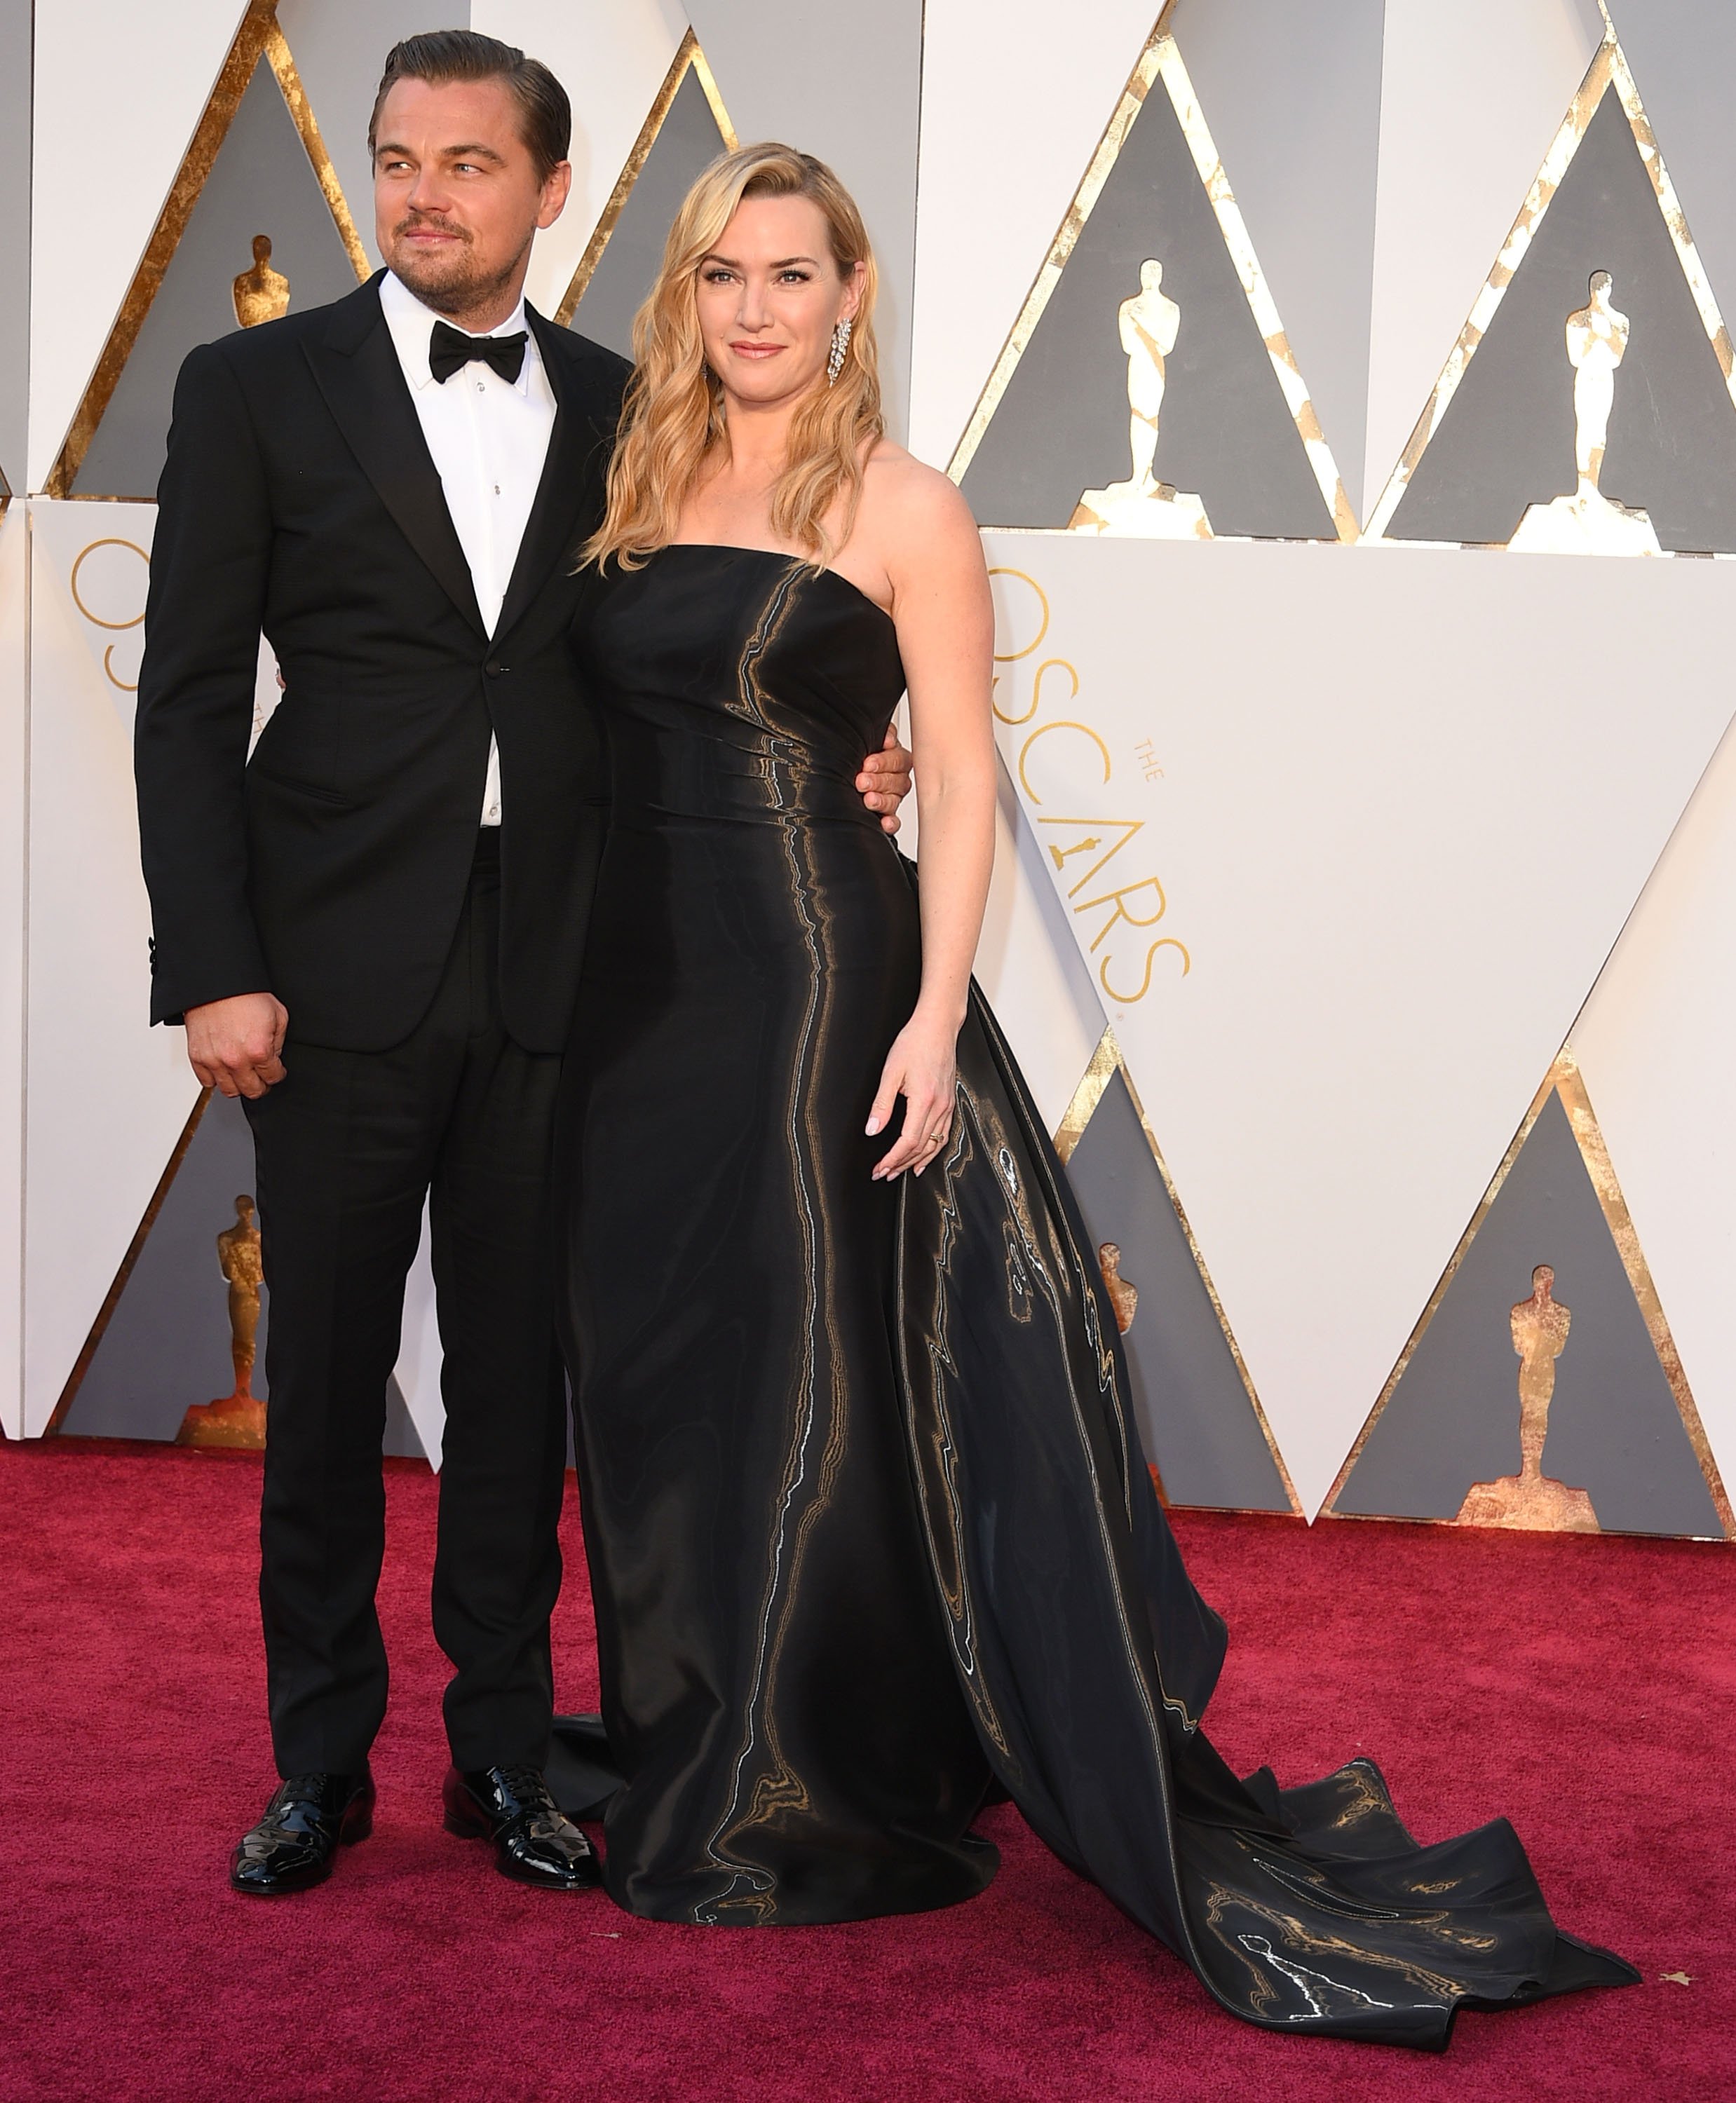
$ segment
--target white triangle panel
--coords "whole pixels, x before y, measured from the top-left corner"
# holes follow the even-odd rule
[[[1736,610],[1736,570],[1719,562],[1602,564],[1265,543],[1155,544],[1047,534],[986,534],[1001,627],[999,738],[1052,874],[1305,1507],[1318,1507],[1729,718],[1722,642]]]
[[[547,64],[565,87],[573,108],[572,192],[559,221],[536,237],[526,290],[531,302],[546,315],[559,306],[670,68],[688,26],[685,7],[678,0],[608,0],[608,4],[573,4],[573,0],[472,0],[467,26],[519,47]]]
[[[0,1189],[16,1192],[22,1188],[22,1119],[25,876],[29,543],[27,506],[19,500],[0,514]],[[20,1391],[22,1222],[19,1204],[0,1207],[0,1427],[11,1438],[22,1436]]]
[[[60,1393],[198,1094],[180,1031],[149,1026],[149,908],[140,867],[131,766],[129,698],[105,673],[71,588],[78,554],[103,536],[122,536],[149,549],[156,520],[155,506],[32,500],[32,575],[28,1062],[25,1129],[24,1434],[39,1434]],[[144,564],[138,565],[137,607],[143,611]],[[124,609],[105,601],[101,611],[114,618]]]
[[[1729,931],[1736,922],[1736,728],[1721,743],[1572,1032],[1574,1051],[1709,1442],[1726,1483],[1736,1476],[1736,1148],[1730,1132],[1729,1079],[1736,1038],[1736,957]]]
[[[1366,519],[1397,462],[1603,35],[1604,22],[1592,0],[1465,0],[1449,11],[1419,0],[1387,0],[1385,14],[1364,478],[1359,515]]]
[[[445,1416],[440,1383],[443,1355],[437,1318],[427,1207],[425,1203],[419,1248],[407,1280],[399,1353],[394,1375],[423,1450],[436,1473],[441,1464]]]
[[[1093,6],[1060,11],[1048,0],[929,0],[924,39],[910,445],[919,457],[944,467],[954,451],[1153,26],[1156,0],[1093,0]]]

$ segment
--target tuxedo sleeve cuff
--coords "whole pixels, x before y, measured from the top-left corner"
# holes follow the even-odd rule
[[[226,967],[213,962],[204,967],[166,971],[159,958],[154,958],[150,1015],[152,1024],[181,1025],[188,1010],[214,1002],[247,994],[272,992],[271,980],[261,956],[236,960]]]

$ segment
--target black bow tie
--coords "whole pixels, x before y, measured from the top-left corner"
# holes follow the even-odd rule
[[[462,332],[438,319],[433,325],[429,362],[434,380],[442,384],[473,360],[487,363],[509,383],[515,383],[522,372],[527,338],[525,331],[508,336],[473,336]]]

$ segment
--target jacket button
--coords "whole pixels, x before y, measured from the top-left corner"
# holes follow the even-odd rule
[[[498,660],[491,660],[485,665],[484,670],[487,676],[492,678],[505,676],[508,672],[510,668]]]

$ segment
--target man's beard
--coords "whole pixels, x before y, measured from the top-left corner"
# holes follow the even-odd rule
[[[474,238],[465,229],[443,220],[418,216],[406,219],[394,228],[390,268],[407,288],[430,309],[453,320],[492,304],[513,278],[523,255],[514,256],[504,269],[485,273],[479,269],[471,244]],[[436,256],[424,257],[404,244],[403,237],[419,226],[430,226],[454,236],[463,246],[456,251],[448,250]]]

